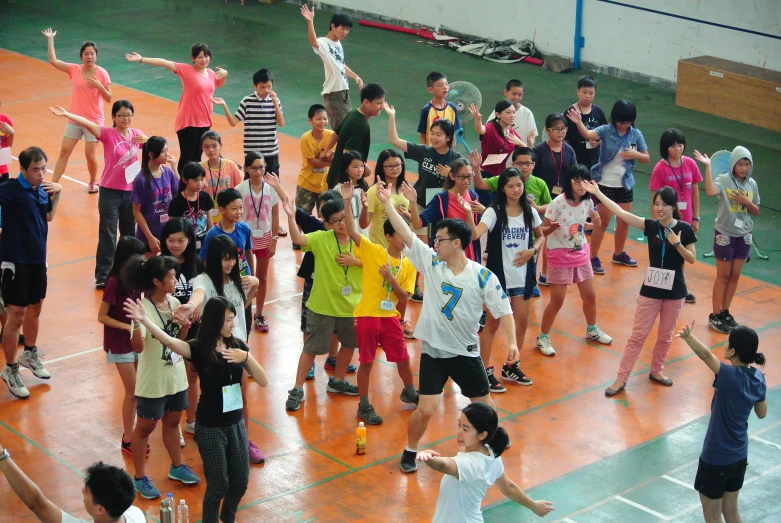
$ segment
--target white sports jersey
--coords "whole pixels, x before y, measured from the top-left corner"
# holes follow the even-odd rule
[[[415,337],[426,342],[433,348],[458,355],[479,357],[479,319],[482,313],[484,303],[495,319],[512,313],[509,300],[502,289],[498,279],[492,272],[474,261],[468,260],[464,270],[455,276],[445,263],[438,260],[435,251],[413,235],[413,244],[404,251],[415,268],[423,275],[426,286],[422,308],[415,331]]]

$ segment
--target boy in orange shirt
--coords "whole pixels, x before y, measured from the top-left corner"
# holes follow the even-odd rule
[[[387,249],[372,242],[358,231],[352,214],[348,212],[345,216],[347,231],[355,243],[355,255],[363,263],[362,280],[362,295],[354,311],[356,336],[358,343],[360,365],[357,378],[360,399],[357,415],[369,425],[380,425],[383,420],[375,411],[368,398],[370,376],[380,338],[387,361],[397,364],[398,373],[404,385],[400,398],[405,403],[418,404],[418,395],[413,382],[410,361],[397,307],[397,302],[406,302],[413,291],[416,272],[409,259],[403,256],[404,243],[386,218],[384,230],[388,243]],[[351,202],[354,189],[352,183],[348,182],[341,185],[341,194],[344,202]]]

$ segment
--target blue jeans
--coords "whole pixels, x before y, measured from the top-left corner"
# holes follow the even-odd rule
[[[113,263],[117,242],[117,228],[121,236],[134,235],[135,231],[135,222],[131,197],[133,192],[100,187],[98,200],[99,222],[99,232],[96,256],[95,279],[97,283],[105,283]]]

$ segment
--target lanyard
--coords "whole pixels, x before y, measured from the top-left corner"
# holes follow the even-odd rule
[[[732,180],[734,185],[735,185],[736,189],[739,194],[742,194],[742,190],[738,184],[737,181],[733,175],[729,176]],[[747,215],[748,211],[745,205],[740,205],[741,208],[743,208],[743,212],[738,211],[739,214],[742,214]]]
[[[660,222],[657,222],[659,236],[662,240],[661,257],[660,268],[663,268],[665,252],[666,250],[667,237],[669,232],[672,228],[672,221],[670,226],[666,228],[664,234],[662,232]]]
[[[170,331],[174,330],[166,328],[168,323],[164,320],[160,311],[151,299],[150,297],[147,297],[148,301],[152,304],[160,320],[161,325],[160,325],[164,332],[170,336],[176,336]],[[172,310],[168,297],[165,298],[167,302],[170,310]]]
[[[160,181],[158,186],[157,179],[152,175],[152,186],[153,192],[154,194],[158,188],[160,192],[161,200],[163,202],[165,195],[165,187],[164,183],[163,178],[165,171],[161,168],[161,175],[159,179]]]
[[[213,199],[216,201],[216,197],[219,190],[219,186],[221,179],[221,172],[223,161],[222,157],[219,160],[219,167],[217,180],[216,184],[212,185],[213,180],[212,172],[212,168],[210,167],[209,160],[206,161],[209,172],[210,184],[211,186]]]
[[[673,167],[668,159],[667,162],[680,188],[681,194],[683,197],[684,187],[685,173],[683,167],[683,157],[681,160],[681,173],[680,178]]]
[[[197,213],[193,213],[193,210],[187,197],[185,192],[183,190],[182,194],[185,201],[186,202],[193,226],[194,229],[197,229],[197,222],[200,215],[200,195],[198,194],[196,195]]]
[[[341,246],[339,243],[338,239],[334,233],[334,238],[337,245],[337,248],[340,255],[344,253],[341,250]],[[348,282],[347,275],[349,268],[349,266],[344,266],[342,267],[344,274],[345,278],[345,282]],[[344,252],[351,252],[352,250],[352,238],[351,238],[346,251]]]
[[[399,272],[404,259],[404,255],[402,251],[398,266],[395,269],[391,263],[391,258],[389,253],[386,249],[386,253],[388,258],[388,263],[391,268],[391,272],[393,276],[397,276]],[[384,286],[388,292],[387,299],[390,300],[391,294],[391,287],[388,282],[384,282]]]
[[[255,212],[257,224],[261,223],[260,222],[260,218],[262,210],[262,204],[264,196],[264,183],[262,180],[261,186],[259,202],[256,208],[251,184],[249,187],[250,191],[250,196],[253,208]]]
[[[560,175],[563,165],[563,159],[564,153],[563,155],[564,147],[560,152],[560,161],[558,167],[556,167],[556,162],[554,153],[549,143],[547,143],[552,159],[554,168],[556,171],[556,184],[560,184]]]

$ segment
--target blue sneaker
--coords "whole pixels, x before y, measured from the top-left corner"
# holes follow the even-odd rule
[[[550,285],[547,283],[546,277],[544,274],[540,274],[539,278],[538,279],[538,284],[542,286],[546,286]]]
[[[334,371],[336,364],[336,357],[329,357],[324,361],[324,369],[327,371]],[[354,364],[349,364],[346,372],[351,374],[356,372],[357,368]]]
[[[306,377],[306,380],[314,380],[315,378],[315,363],[313,363]]]
[[[177,468],[172,465],[169,470],[168,477],[171,479],[176,480],[188,485],[200,483],[200,478],[197,477],[187,465],[183,464]]]
[[[614,254],[612,258],[612,263],[619,264],[630,267],[638,267],[638,262],[630,257],[625,251],[620,254],[616,255]]]
[[[605,274],[605,270],[602,265],[600,260],[599,257],[591,257],[590,261],[594,274],[600,275],[604,275]]]
[[[537,298],[539,298],[541,295],[538,285],[533,288],[532,295],[532,297]]]
[[[160,493],[158,489],[153,485],[151,479],[147,476],[142,477],[144,478],[138,479],[134,478],[134,482],[136,490],[143,498],[148,499],[154,499],[159,497]]]

